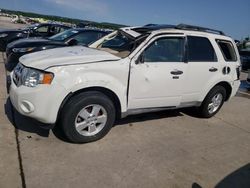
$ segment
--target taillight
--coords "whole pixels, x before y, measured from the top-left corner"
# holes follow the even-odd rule
[[[240,78],[240,67],[239,65],[236,69],[237,77],[238,81]]]

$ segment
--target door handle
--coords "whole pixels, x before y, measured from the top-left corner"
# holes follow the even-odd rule
[[[208,70],[211,72],[216,72],[218,69],[214,67],[213,67]]]
[[[175,70],[170,72],[172,75],[179,75],[183,74],[183,71],[178,70]]]

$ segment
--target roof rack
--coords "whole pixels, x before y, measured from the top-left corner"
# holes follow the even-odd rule
[[[182,24],[180,24],[176,26],[176,29],[187,30],[200,31],[205,32],[218,34],[223,35],[225,35],[224,32],[218,30],[202,27],[197,26]]]
[[[140,33],[144,33],[153,31],[161,29],[171,29],[171,28],[173,29],[177,26],[173,25],[159,24],[148,24],[146,25],[145,25],[141,27],[133,28],[133,30]]]

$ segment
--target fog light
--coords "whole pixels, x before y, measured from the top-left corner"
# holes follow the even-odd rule
[[[25,113],[29,113],[33,112],[35,108],[34,109],[34,105],[30,102],[25,100],[23,102],[22,100],[21,106],[20,106],[23,112]]]

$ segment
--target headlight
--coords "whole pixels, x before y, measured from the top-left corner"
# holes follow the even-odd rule
[[[15,53],[19,53],[30,52],[36,47],[28,47],[26,48],[14,48],[11,50]]]
[[[38,70],[31,68],[25,67],[21,64],[20,63],[15,67],[14,72],[13,79],[17,86],[23,85],[29,87],[34,87],[38,85],[39,84],[51,84],[52,81],[54,77],[53,73],[46,72],[44,71]]]
[[[3,38],[8,36],[8,34],[4,33],[2,34],[0,34],[0,38]]]

